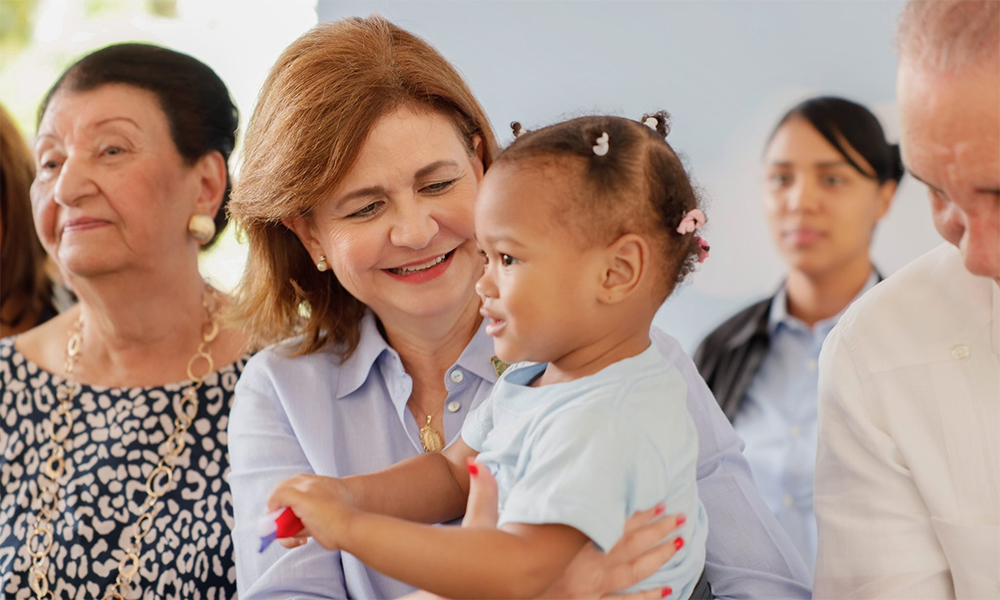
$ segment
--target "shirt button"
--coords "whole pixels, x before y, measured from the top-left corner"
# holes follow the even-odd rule
[[[971,352],[968,346],[964,345],[958,345],[952,349],[952,356],[956,359],[964,359],[970,356]]]
[[[815,371],[817,368],[818,364],[816,360],[809,360],[806,365],[808,370],[811,371]]]
[[[789,494],[785,494],[783,498],[783,505],[786,507],[790,507],[794,504],[794,500],[792,496]]]
[[[447,410],[452,413],[457,412],[461,407],[461,403],[458,401],[451,401],[447,406]]]
[[[450,380],[456,383],[461,383],[464,379],[464,375],[462,371],[458,369],[454,369],[450,374]]]
[[[801,428],[798,426],[793,426],[790,431],[791,437],[794,438],[799,438],[801,435]]]

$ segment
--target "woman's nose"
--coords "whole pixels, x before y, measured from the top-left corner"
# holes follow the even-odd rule
[[[819,203],[816,190],[806,182],[800,179],[796,184],[789,188],[786,197],[786,209],[793,212],[802,212],[815,210]]]
[[[81,199],[96,192],[97,187],[88,170],[81,160],[71,156],[66,158],[60,166],[53,191],[55,201],[64,206],[76,206]]]
[[[396,221],[390,230],[390,241],[395,246],[419,249],[427,247],[440,230],[438,223],[429,206],[415,199],[411,199],[408,201],[400,203]]]

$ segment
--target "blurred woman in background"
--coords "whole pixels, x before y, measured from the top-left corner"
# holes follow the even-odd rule
[[[842,98],[820,97],[804,101],[787,112],[776,126],[765,148],[764,205],[773,239],[788,268],[786,279],[772,297],[749,306],[721,325],[702,342],[695,355],[695,363],[746,446],[744,452],[763,497],[812,570],[815,564],[817,541],[812,495],[817,438],[817,361],[824,340],[849,304],[881,280],[869,257],[875,227],[887,211],[904,172],[898,146],[889,144],[877,119],[867,108]]]

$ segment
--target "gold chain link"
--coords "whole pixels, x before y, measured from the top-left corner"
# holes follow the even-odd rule
[[[146,482],[147,497],[135,522],[132,537],[118,566],[118,575],[102,600],[125,600],[134,579],[141,567],[142,542],[152,528],[160,498],[171,490],[174,479],[175,462],[185,448],[184,436],[199,410],[198,391],[216,367],[209,348],[219,331],[215,317],[219,294],[208,284],[202,302],[207,318],[201,329],[201,340],[195,353],[188,362],[186,371],[191,384],[183,390],[174,422],[174,430],[165,441],[166,448]],[[44,477],[38,478],[40,508],[37,513],[32,531],[25,546],[33,562],[28,575],[37,600],[56,597],[50,588],[47,563],[54,544],[53,518],[57,516],[57,509],[61,488],[59,481],[65,473],[68,456],[68,444],[73,423],[72,409],[74,400],[80,389],[80,383],[70,380],[78,360],[82,342],[83,318],[82,313],[71,330],[67,345],[64,369],[66,378],[57,388],[57,403],[52,411],[49,424],[49,439],[43,447],[48,449],[48,458],[41,470]],[[203,363],[204,371],[194,369]]]

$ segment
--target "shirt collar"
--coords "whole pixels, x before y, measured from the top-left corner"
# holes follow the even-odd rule
[[[361,321],[359,343],[354,353],[342,364],[336,395],[338,399],[346,397],[361,387],[367,380],[372,370],[385,353],[396,358],[394,367],[399,369],[399,375],[403,375],[402,365],[395,352],[388,344],[379,330],[375,315],[368,309]],[[454,365],[491,383],[496,383],[498,375],[492,361],[494,354],[493,340],[485,333],[486,321],[485,318],[472,338]]]
[[[341,364],[336,396],[339,400],[352,393],[362,386],[368,378],[372,369],[381,355],[390,349],[388,344],[379,331],[374,314],[367,309],[360,324],[360,336],[358,345],[354,353]]]
[[[487,319],[483,319],[477,331],[458,359],[456,365],[490,383],[496,383],[498,376],[492,360],[495,355],[493,340],[486,332]]]
[[[788,313],[787,294],[786,283],[783,283],[775,295],[773,299],[768,319],[768,334],[774,336],[780,324],[790,328],[796,328],[808,331],[808,327],[800,320]],[[881,280],[877,270],[873,269],[864,286],[840,312],[834,316],[817,322],[813,327],[813,331],[826,331],[832,329],[846,310],[852,304]]]

